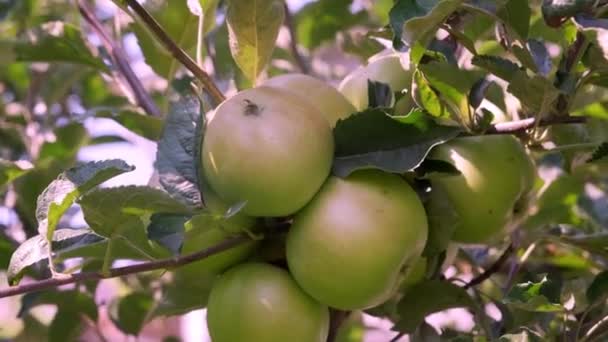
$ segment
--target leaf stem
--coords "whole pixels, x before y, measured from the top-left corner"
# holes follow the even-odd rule
[[[67,284],[77,283],[83,281],[98,280],[118,277],[161,269],[169,269],[179,267],[211,256],[251,241],[251,239],[245,235],[236,235],[213,246],[187,255],[148,262],[143,262],[138,264],[109,269],[107,273],[99,272],[83,272],[74,274],[59,278],[50,278],[0,290],[0,298],[8,297],[31,292],[41,291]]]
[[[108,276],[110,274],[110,270],[112,262],[112,258],[111,257],[115,238],[112,235],[108,240],[108,241],[104,255],[104,257],[101,272],[104,276]]]
[[[225,97],[209,75],[182,49],[177,45],[154,18],[150,15],[146,9],[135,0],[124,0],[128,5],[140,18],[143,22],[171,54],[175,58],[181,62],[188,70],[192,72],[197,79],[202,83],[209,94],[217,104],[218,104],[225,100]]]

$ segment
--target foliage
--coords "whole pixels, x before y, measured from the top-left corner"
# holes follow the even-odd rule
[[[425,208],[430,233],[419,263],[420,279],[401,288],[383,305],[350,314],[338,333],[338,341],[363,341],[370,314],[390,320],[393,331],[383,331],[387,340],[405,333],[415,340],[477,341],[604,340],[608,333],[608,194],[608,2],[588,0],[394,0],[362,1],[340,0],[305,1],[296,11],[292,1],[147,0],[140,6],[137,1],[0,0],[0,289],[0,293],[40,285],[35,281],[63,281],[84,274],[81,285],[68,288],[43,287],[0,304],[0,340],[71,340],[99,332],[112,341],[122,335],[145,336],[153,321],[203,308],[218,275],[243,260],[285,265],[284,235],[292,218],[257,218],[236,233],[230,229],[245,203],[231,203],[218,212],[206,200],[207,185],[201,171],[201,144],[218,95],[210,91],[211,82],[228,97],[278,74],[302,71],[336,85],[356,67],[385,54],[398,54],[409,84],[400,90],[372,78],[367,83],[368,108],[340,120],[333,131],[335,147],[332,175],[344,178],[361,169],[374,168],[399,175],[415,189]],[[432,178],[459,176],[450,163],[426,159],[431,149],[458,136],[513,133],[536,162],[536,179],[514,208],[507,234],[483,245],[454,245],[451,238],[459,218],[447,196],[432,185]],[[136,179],[133,163],[121,153],[124,146],[153,149],[149,179]],[[429,314],[464,307],[475,322],[463,332],[446,320],[435,324]],[[166,265],[146,272],[128,272],[113,280],[105,280],[120,263],[144,265],[167,261]],[[236,238],[246,240],[202,261],[190,255]],[[101,281],[114,287],[107,301],[99,301]],[[56,314],[39,310],[43,305],[57,306]]]

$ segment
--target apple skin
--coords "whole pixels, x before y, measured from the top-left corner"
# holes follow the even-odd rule
[[[536,175],[536,170],[532,161],[519,141],[511,135],[489,135],[457,138],[433,148],[428,158],[449,162],[462,173],[458,175],[436,175],[431,177],[432,187],[440,187],[446,194],[459,217],[459,222],[452,237],[454,241],[465,243],[488,243],[495,239],[502,237],[520,201],[524,199],[532,188]]]
[[[289,269],[300,286],[314,298],[333,307],[344,310],[355,310],[373,307],[387,300],[397,289],[401,270],[404,264],[420,256],[427,239],[427,218],[420,199],[408,183],[398,176],[377,170],[359,170],[344,179],[331,177],[307,206],[295,216],[294,222],[287,235],[286,252]]]
[[[213,117],[207,127],[203,143],[202,160],[205,179],[222,200],[229,203],[247,202],[242,211],[246,215],[269,217],[290,215],[300,209],[314,196],[329,174],[333,158],[334,145],[332,131],[327,121],[318,110],[295,95],[279,89],[267,87],[259,87],[240,92],[218,106]]]
[[[308,103],[316,107],[324,116],[333,128],[337,121],[347,117],[356,111],[353,105],[337,89],[326,83],[313,77],[303,74],[285,74],[268,79],[261,85],[266,86],[279,88],[294,94],[300,97]]]
[[[403,68],[400,59],[399,55],[386,55],[372,60],[368,65],[360,67],[347,76],[341,83],[338,88],[342,93],[353,105],[359,111],[366,109],[369,105],[368,92],[368,80],[380,82],[388,84],[393,92],[398,92],[411,86],[411,72]]]
[[[329,311],[327,307],[313,299],[301,290],[287,271],[277,267],[261,263],[247,263],[235,267],[221,276],[214,285],[209,297],[207,323],[211,337],[214,342],[246,342],[253,341],[276,342],[325,342],[328,336],[329,324]]]

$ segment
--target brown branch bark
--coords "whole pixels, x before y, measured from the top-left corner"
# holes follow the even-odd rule
[[[124,77],[132,90],[138,105],[143,108],[146,113],[153,116],[160,117],[161,113],[159,109],[144,88],[143,85],[135,74],[130,65],[125,53],[119,45],[114,43],[99,21],[85,3],[81,0],[77,0],[78,7],[81,14],[85,20],[99,36],[103,45],[110,55],[117,68]]]
[[[293,21],[292,15],[286,1],[284,5],[285,11],[285,17],[284,21],[290,35],[290,49],[293,56],[298,67],[302,73],[310,75],[311,71],[308,63],[298,50],[297,38]]]
[[[216,105],[225,100],[225,97],[209,75],[184,51],[174,42],[160,25],[148,12],[148,11],[135,0],[125,0],[124,2],[137,14],[155,36],[171,54],[175,58],[181,62],[203,85],[206,90],[216,103]]]
[[[491,277],[494,274],[500,270],[505,262],[506,262],[513,252],[514,248],[513,244],[509,244],[509,245],[497,260],[488,268],[482,273],[473,279],[462,288],[467,289],[475,286],[480,284]]]
[[[178,267],[206,258],[242,244],[252,239],[245,235],[237,235],[213,246],[194,253],[182,256],[132,265],[110,269],[107,274],[99,272],[86,272],[78,273],[59,278],[50,278],[0,290],[0,298],[8,297],[31,292],[46,290],[63,285],[91,280],[98,280],[119,277],[128,275],[162,269],[169,269]]]
[[[487,134],[513,134],[523,132],[537,125],[536,118],[528,118],[520,120],[502,123],[497,123],[485,132]],[[586,121],[586,117],[560,116],[542,119],[541,119],[537,126],[549,126],[559,124],[564,124],[583,123]]]

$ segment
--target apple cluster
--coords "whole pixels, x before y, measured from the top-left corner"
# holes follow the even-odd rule
[[[408,77],[397,56],[383,56],[347,76],[338,89],[310,76],[293,74],[275,77],[255,88],[242,91],[218,106],[207,126],[202,149],[204,178],[208,184],[205,200],[211,211],[224,211],[233,204],[242,203],[241,211],[227,220],[231,233],[250,228],[256,217],[289,217],[291,224],[284,242],[285,267],[262,262],[240,262],[222,274],[213,286],[208,303],[208,326],[214,342],[260,341],[326,341],[329,328],[329,308],[344,310],[364,310],[387,302],[402,287],[407,270],[418,264],[426,243],[429,227],[424,205],[416,192],[402,176],[374,169],[359,170],[342,179],[331,175],[334,147],[332,128],[338,120],[367,107],[367,79],[388,83],[393,90],[408,87]],[[502,234],[533,182],[535,169],[523,146],[511,135],[492,136],[460,137],[433,149],[427,157],[451,163],[460,173],[431,176],[432,187],[448,198],[460,218],[452,239],[462,243],[484,243]]]

